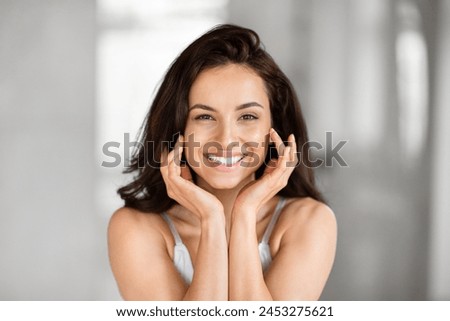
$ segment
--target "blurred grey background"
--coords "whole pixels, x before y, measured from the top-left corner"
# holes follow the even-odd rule
[[[108,263],[106,237],[108,218],[121,203],[114,190],[128,179],[121,174],[122,166],[110,168],[101,165],[113,160],[102,153],[102,146],[109,141],[119,142],[122,165],[130,149],[125,132],[133,140],[154,94],[154,90],[169,64],[184,47],[202,33],[219,23],[231,22],[255,29],[270,52],[296,86],[309,126],[310,138],[325,145],[325,132],[333,132],[333,147],[340,141],[348,141],[339,152],[349,166],[323,166],[317,170],[319,184],[337,216],[339,233],[336,261],[322,300],[450,300],[450,129],[450,0],[245,0],[146,0],[57,0],[0,0],[0,212],[0,300],[120,300]]]

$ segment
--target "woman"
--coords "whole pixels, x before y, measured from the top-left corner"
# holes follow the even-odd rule
[[[221,25],[206,33],[186,48],[170,67],[155,97],[141,135],[141,143],[127,172],[135,174],[134,180],[118,190],[126,205],[115,212],[111,219],[108,233],[110,262],[122,296],[129,300],[313,300],[319,298],[331,269],[335,254],[336,224],[333,212],[325,205],[316,187],[308,156],[307,131],[295,93],[289,81],[270,56],[261,47],[258,35],[253,31],[233,25]]]

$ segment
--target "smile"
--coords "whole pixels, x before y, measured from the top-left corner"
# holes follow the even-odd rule
[[[224,157],[216,156],[212,154],[207,154],[206,156],[209,161],[219,164],[219,165],[232,166],[236,164],[242,160],[245,156],[245,155],[234,156],[230,157]]]

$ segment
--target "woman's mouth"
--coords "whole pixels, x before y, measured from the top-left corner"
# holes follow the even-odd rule
[[[206,154],[206,158],[211,162],[218,165],[219,166],[223,166],[232,167],[239,163],[246,155],[242,154],[228,157],[219,156],[212,154]]]

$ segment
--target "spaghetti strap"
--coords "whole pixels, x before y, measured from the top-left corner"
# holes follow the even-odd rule
[[[262,243],[268,244],[268,242],[272,233],[272,231],[276,223],[279,216],[284,205],[286,200],[284,197],[280,197],[279,201],[278,202],[273,215],[266,229],[262,239],[261,242]]]
[[[179,234],[175,227],[173,222],[166,212],[164,212],[163,211],[162,216],[166,222],[167,222],[175,240],[175,243],[176,245],[183,244],[183,243]]]
[[[188,284],[192,283],[193,275],[194,271],[192,261],[189,252],[187,248],[183,242],[172,220],[165,211],[162,214],[163,219],[167,222],[175,241],[173,259],[174,265],[180,274],[184,281]]]

